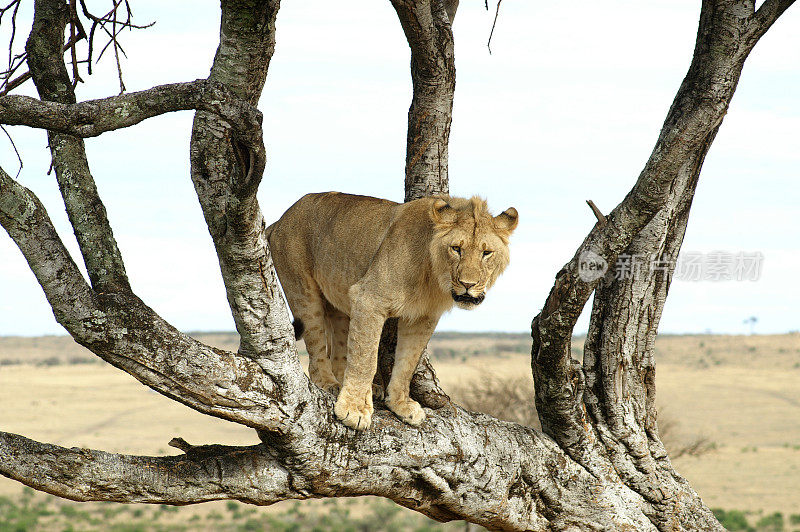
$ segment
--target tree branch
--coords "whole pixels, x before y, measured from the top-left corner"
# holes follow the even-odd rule
[[[88,165],[83,141],[72,136],[48,132],[49,145],[59,187],[93,287],[100,290],[130,289],[123,261],[108,220],[104,205],[100,199]],[[66,24],[69,19],[69,4],[57,0],[37,0],[34,4],[34,19],[31,32],[26,45],[29,67],[41,99],[73,105],[76,99],[63,59],[62,41]]]
[[[43,289],[57,320],[68,329],[81,330],[83,321],[90,319],[95,303],[93,293],[66,249],[52,224],[43,205],[31,191],[19,184],[0,168],[0,223],[5,229],[24,255],[39,284]]]
[[[755,44],[742,45],[736,40],[740,32],[731,31],[729,26],[744,23],[745,19],[732,17],[730,4],[723,0],[704,2],[695,54],[692,64],[669,112],[653,152],[630,193],[607,217],[608,224],[592,229],[571,260],[561,270],[540,314],[533,321],[533,367],[542,394],[537,393],[537,400],[542,402],[541,416],[543,430],[560,440],[555,434],[583,425],[584,411],[574,400],[571,383],[573,379],[569,342],[572,330],[583,307],[600,280],[583,281],[578,274],[580,256],[590,251],[605,259],[608,264],[614,264],[618,256],[668,202],[677,179],[691,162],[701,162],[725,114],[736,87],[745,58]],[[545,391],[548,381],[553,387],[549,392]]]
[[[652,530],[643,513],[646,503],[611,479],[594,477],[575,463],[565,459],[558,446],[535,430],[455,408],[438,410],[419,430],[402,423],[386,410],[377,410],[371,430],[353,437],[351,430],[337,423],[319,423],[320,431],[308,431],[306,438],[278,440],[267,434],[262,445],[250,447],[202,446],[189,448],[186,455],[175,457],[135,457],[42,444],[11,434],[0,432],[0,473],[40,489],[78,500],[108,500],[184,504],[231,497],[255,504],[270,504],[282,499],[374,495],[381,495],[438,520],[467,519],[495,530],[608,529]]]
[[[588,205],[597,219],[601,226],[607,223],[606,217],[602,213],[600,210],[592,200],[586,200],[587,205]]]
[[[264,505],[292,498],[306,498],[293,489],[290,475],[266,450],[264,445],[245,447],[215,446],[212,452],[159,457],[123,455],[81,448],[67,448],[35,441],[15,434],[0,432],[0,474],[23,483],[35,489],[76,501],[105,501],[172,504],[177,505],[190,504],[222,499],[236,499],[244,502]]]
[[[261,113],[249,104],[238,99],[219,83],[201,79],[195,81],[157,86],[146,90],[101,99],[69,104],[39,100],[31,97],[14,95],[0,97],[0,124],[21,125],[55,131],[84,138],[97,136],[106,132],[132,126],[152,117],[175,111],[195,109],[213,113],[230,122],[236,132],[236,139],[249,147],[258,147],[261,143]]]
[[[235,324],[241,339],[239,351],[251,357],[258,357],[274,352],[275,338],[290,338],[292,334],[286,306],[279,292],[277,279],[266,242],[266,224],[256,198],[257,188],[262,178],[266,160],[264,144],[244,146],[240,143],[230,125],[216,114],[198,110],[193,127],[190,154],[192,180],[219,258],[222,275]],[[275,20],[279,5],[278,0],[269,0],[237,2],[222,1],[220,44],[208,79],[225,87],[230,93],[254,106],[257,102],[264,84],[275,43]]]
[[[752,38],[757,41],[788,8],[793,4],[795,0],[765,0],[759,8],[753,15],[750,28],[752,34]]]
[[[448,164],[448,148],[455,83],[455,70],[452,25],[458,3],[439,0],[426,0],[422,1],[392,0],[411,50],[411,69],[413,88],[413,95],[408,117],[405,196],[406,201],[449,191]]]
[[[32,192],[18,184],[0,169],[0,222],[20,249],[43,289],[57,319],[76,341],[116,367],[122,369],[153,389],[198,411],[259,429],[291,434],[307,429],[300,417],[304,412],[317,412],[310,404],[324,403],[328,411],[332,410],[334,400],[310,384],[299,363],[291,334],[287,331],[284,337],[274,336],[265,360],[256,361],[204,345],[172,327],[127,289],[97,293],[91,291],[60,240],[44,208]]]
[[[536,400],[543,431],[553,437],[571,457],[598,475],[611,468],[623,481],[653,505],[652,522],[663,530],[696,526],[701,521],[710,528],[719,525],[690,486],[674,470],[657,435],[655,401],[653,343],[669,283],[670,269],[655,275],[645,270],[640,277],[633,272],[626,279],[616,279],[614,266],[619,255],[676,258],[702,163],[731,102],[745,60],[758,39],[747,39],[751,13],[739,3],[726,0],[708,0],[703,3],[694,56],[688,72],[676,96],[652,154],[629,195],[607,216],[607,225],[596,224],[570,262],[562,268],[541,312],[532,322],[532,366],[536,388]],[[584,305],[598,284],[583,365],[571,359],[570,335]],[[590,253],[600,257],[611,267],[605,277],[589,278],[579,276],[580,261]]]
[[[459,4],[458,0],[428,0],[421,2],[402,0],[392,0],[393,4],[411,50],[411,73],[413,89],[412,103],[409,109],[405,174],[405,202],[427,196],[449,193],[448,166],[449,135],[455,86],[455,68],[453,46],[452,25]],[[411,396],[425,406],[432,408],[442,408],[451,400],[440,386],[426,348],[422,354],[410,385]],[[383,387],[389,380],[393,365],[397,334],[397,319],[389,319],[385,324],[379,348],[379,370],[375,380]]]

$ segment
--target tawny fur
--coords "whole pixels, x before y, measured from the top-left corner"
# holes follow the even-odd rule
[[[509,262],[508,239],[519,221],[516,209],[510,208],[494,218],[488,211],[485,201],[479,198],[428,197],[402,204],[370,197],[331,192],[305,195],[291,207],[268,230],[268,240],[276,270],[294,317],[302,322],[309,359],[309,376],[315,384],[338,395],[334,413],[345,425],[361,430],[370,426],[372,413],[372,383],[377,367],[377,348],[385,319],[398,317],[398,340],[393,371],[386,393],[386,405],[405,422],[418,426],[426,416],[420,405],[409,397],[409,383],[421,354],[442,314],[456,305],[467,309],[476,307]]]

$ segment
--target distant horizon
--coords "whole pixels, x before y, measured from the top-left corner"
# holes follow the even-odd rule
[[[783,332],[767,332],[763,333],[757,332],[749,333],[745,332],[741,333],[717,332],[712,331],[700,332],[674,332],[670,331],[658,332],[657,335],[666,336],[771,336],[800,335],[800,330],[790,330]],[[497,335],[521,335],[530,336],[530,331],[494,331],[490,330],[486,331],[438,330],[434,332],[434,336],[444,334],[468,336]],[[63,334],[58,333],[48,334],[0,334],[0,338],[41,338],[64,337],[71,337],[68,333],[64,332]],[[220,335],[239,334],[234,330],[193,330],[180,332],[189,336],[196,335]],[[573,333],[573,338],[582,338],[586,336],[586,332]]]

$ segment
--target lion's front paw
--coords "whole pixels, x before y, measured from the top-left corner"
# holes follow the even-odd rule
[[[334,408],[334,412],[337,418],[347,426],[359,430],[365,430],[370,426],[373,409],[365,400],[353,400],[345,397],[345,394],[340,394]]]
[[[409,398],[404,400],[394,401],[389,397],[386,402],[387,407],[398,416],[401,420],[410,425],[415,426],[419,426],[425,418],[427,416],[419,403]]]

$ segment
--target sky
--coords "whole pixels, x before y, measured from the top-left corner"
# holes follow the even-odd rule
[[[591,198],[604,213],[613,209],[631,188],[650,153],[673,98],[690,63],[699,12],[700,0],[573,2],[503,2],[490,54],[486,45],[494,13],[478,1],[461,3],[454,27],[457,80],[450,145],[450,194],[485,197],[495,214],[513,205],[520,212],[520,224],[511,241],[511,265],[476,311],[455,310],[442,318],[437,330],[525,332],[545,301],[556,273],[571,257],[596,220],[584,201]],[[283,1],[277,20],[277,44],[261,102],[268,162],[258,197],[267,220],[274,220],[304,193],[331,190],[402,200],[407,117],[411,94],[408,46],[390,2],[351,0],[345,9],[334,1]],[[702,170],[682,254],[706,259],[761,254],[756,280],[674,280],[659,330],[670,333],[748,333],[747,318],[756,317],[755,333],[779,333],[800,329],[798,274],[800,179],[800,8],[793,7],[774,25],[750,55],[733,102]],[[188,159],[192,112],[178,112],[148,120],[134,127],[85,140],[91,168],[109,215],[134,291],[163,317],[182,330],[231,330],[233,325],[213,248],[190,180]],[[135,0],[132,4],[138,22],[157,22],[151,29],[124,34],[124,79],[128,91],[207,77],[218,40],[218,2]],[[21,254],[5,232],[0,232],[0,335],[64,334]],[[45,132],[8,126],[24,163],[17,179],[41,198],[77,263],[81,261],[49,163]],[[107,97],[119,92],[113,60],[104,58],[78,88],[78,100]],[[19,169],[17,157],[4,135],[0,137],[0,166],[13,177]],[[19,25],[23,45],[32,14],[22,11]],[[575,330],[586,331],[590,303]],[[10,29],[4,19],[0,39],[7,43]],[[15,93],[34,95],[30,82]]]

